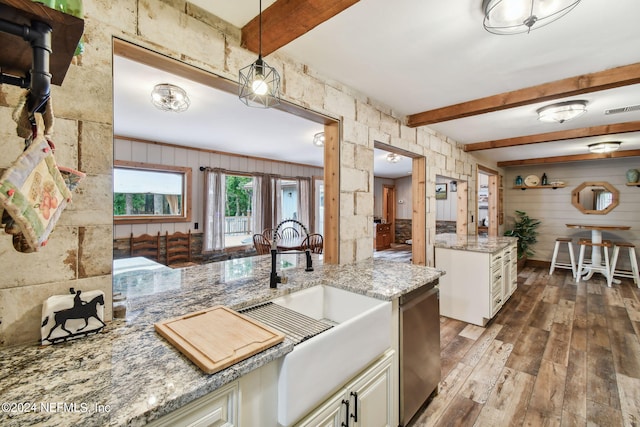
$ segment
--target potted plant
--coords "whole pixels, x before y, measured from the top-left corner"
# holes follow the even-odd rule
[[[535,252],[530,247],[537,242],[537,229],[540,224],[539,220],[531,218],[523,211],[515,210],[517,218],[512,229],[505,231],[504,236],[518,237],[517,248],[518,267],[522,268],[524,265],[528,256],[532,256]]]

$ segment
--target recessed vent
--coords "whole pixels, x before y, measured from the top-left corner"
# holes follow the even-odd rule
[[[640,110],[640,105],[631,105],[633,106],[629,106],[611,109],[605,110],[605,115],[616,114],[620,113],[636,111]]]

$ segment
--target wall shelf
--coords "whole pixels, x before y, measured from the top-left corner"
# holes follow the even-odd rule
[[[635,182],[631,183],[627,182],[626,185],[627,186],[631,186],[640,187],[640,182]]]
[[[50,57],[49,71],[52,75],[51,83],[60,86],[63,81],[72,60],[76,48],[84,30],[84,20],[58,11],[30,0],[0,0],[0,18],[13,24],[30,26],[33,20],[47,23],[52,29],[52,53]],[[0,66],[2,73],[25,78],[32,65],[32,52],[29,43],[16,35],[0,32]]]
[[[528,189],[553,189],[562,188],[566,187],[566,184],[559,184],[555,185],[548,185],[528,186],[522,185],[512,187],[515,189],[527,190]]]

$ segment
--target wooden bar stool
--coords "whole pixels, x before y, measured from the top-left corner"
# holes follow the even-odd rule
[[[556,238],[549,274],[551,276],[556,268],[571,269],[573,278],[575,279],[577,274],[576,265],[573,249],[572,238],[566,237],[560,237]],[[557,262],[557,257],[560,247],[562,243],[566,243],[567,245],[570,259],[570,263],[562,262]]]
[[[635,245],[629,242],[619,241],[614,243],[613,253],[611,267],[611,277],[619,277],[632,278],[637,286],[640,287],[640,280],[637,260],[635,250]],[[630,257],[631,271],[627,270],[617,270],[616,267],[620,248],[628,248],[629,256]]]
[[[598,272],[604,275],[607,280],[607,286],[611,288],[612,278],[610,267],[608,247],[610,249],[613,245],[612,241],[608,240],[604,240],[600,243],[596,243],[589,239],[580,239],[578,243],[580,247],[578,266],[577,267],[576,281],[579,282],[581,277],[581,273],[583,269],[589,271],[587,279],[595,272]],[[593,251],[601,248],[604,254],[605,265],[595,264],[590,260],[585,260],[585,250],[587,246],[591,247],[592,253],[592,259],[593,257]]]

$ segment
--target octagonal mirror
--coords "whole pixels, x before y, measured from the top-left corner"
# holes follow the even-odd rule
[[[616,207],[619,203],[619,193],[617,189],[607,182],[584,182],[572,191],[572,204],[584,214],[595,214],[602,215],[606,214]]]

